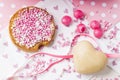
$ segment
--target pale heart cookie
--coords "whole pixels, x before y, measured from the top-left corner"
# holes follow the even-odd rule
[[[53,16],[49,14],[46,10],[36,7],[32,6],[28,6],[30,7],[26,7],[19,10],[14,14],[10,20],[9,30],[10,36],[14,44],[21,49],[25,51],[34,52],[34,51],[38,51],[41,46],[44,46],[49,44],[53,39],[53,37],[55,33],[55,26]]]
[[[74,63],[75,69],[78,73],[87,74],[93,73],[97,72],[101,70],[105,67],[107,63],[107,59],[106,55],[102,52],[101,51],[97,51],[91,43],[87,41],[82,41],[78,43],[73,47],[72,51]]]

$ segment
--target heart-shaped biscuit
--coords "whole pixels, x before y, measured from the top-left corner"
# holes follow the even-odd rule
[[[82,41],[78,43],[73,47],[72,51],[74,63],[75,69],[78,73],[87,74],[93,73],[97,72],[101,70],[105,67],[107,63],[107,59],[106,55],[102,52],[95,49],[93,45],[88,41]]]

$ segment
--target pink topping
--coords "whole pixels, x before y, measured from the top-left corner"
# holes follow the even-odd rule
[[[53,36],[53,32],[54,28],[52,24],[51,25],[52,16],[47,13],[45,12],[47,11],[34,7],[30,7],[32,8],[27,9],[29,8],[25,8],[24,10],[20,11],[17,18],[15,18],[12,27],[13,25],[12,30],[13,36],[15,39],[17,44],[18,42],[20,45],[24,45],[28,48],[33,46],[38,42],[46,41],[50,41],[51,39],[52,34]]]

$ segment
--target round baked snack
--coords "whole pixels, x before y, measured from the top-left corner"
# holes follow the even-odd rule
[[[28,7],[26,7],[19,10],[11,17],[9,26],[9,30],[10,36],[14,44],[21,49],[25,51],[32,52],[38,51],[41,46],[44,46],[49,44],[53,39],[53,37],[55,33],[55,26],[53,16],[48,13],[45,9],[37,8],[39,7],[30,6]]]

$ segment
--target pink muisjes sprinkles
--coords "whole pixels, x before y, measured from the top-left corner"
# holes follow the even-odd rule
[[[28,48],[32,47],[37,43],[41,42],[41,43],[45,41],[49,41],[47,42],[51,41],[51,37],[53,36],[55,27],[54,28],[53,19],[52,15],[48,14],[48,12],[46,10],[35,7],[26,7],[28,8],[24,8],[18,11],[12,18],[13,19],[12,21],[12,25],[11,29],[12,35],[14,38],[16,43],[20,44],[18,45],[23,45],[27,47]]]

